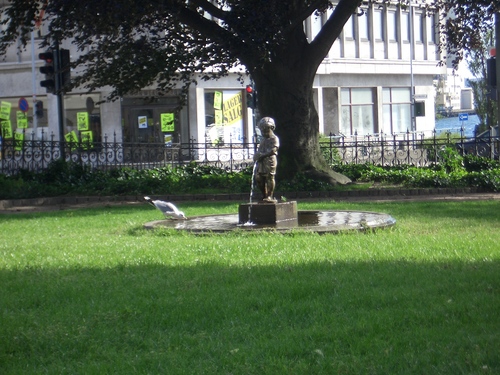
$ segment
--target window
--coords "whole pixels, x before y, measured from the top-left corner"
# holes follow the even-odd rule
[[[382,129],[384,133],[392,134],[397,133],[405,132],[409,129],[411,129],[411,97],[410,88],[383,88],[383,124]]]
[[[312,16],[311,18],[310,16],[311,30],[311,40],[315,38],[320,31],[322,27],[323,22],[322,17],[318,16]]]
[[[373,14],[374,37],[375,41],[383,41],[384,39],[384,25],[383,18],[384,13],[380,10],[375,10]]]
[[[366,12],[362,14],[364,15],[358,16],[358,26],[359,36],[360,40],[369,40],[369,30],[368,13]]]
[[[436,42],[436,32],[437,28],[436,21],[437,23],[436,17],[434,14],[430,14],[427,18],[426,16],[427,24],[427,42],[430,44],[435,44]]]
[[[344,26],[343,30],[344,36],[347,39],[354,39],[354,21],[353,17],[355,16],[351,16],[351,17],[346,23]]]
[[[424,38],[423,37],[423,22],[425,17],[420,13],[418,14],[414,14],[414,34],[415,42],[419,43],[423,43]]]
[[[221,144],[233,142],[242,143],[244,136],[243,97],[244,90],[205,90],[205,120],[206,132],[205,136],[207,141],[216,144]]]
[[[42,102],[39,98],[35,104],[30,101],[26,101],[30,108],[19,108],[20,101],[19,98],[3,97],[0,101],[0,135],[5,139],[13,138],[17,134],[26,134],[27,139],[33,135],[36,123],[36,128],[46,128],[48,125],[47,106],[47,102],[44,97]]]
[[[397,26],[396,21],[397,23],[396,12],[394,11],[389,11],[387,14],[387,32],[389,41],[397,41]]]
[[[357,134],[359,135],[374,134],[374,110],[373,89],[369,88],[343,88],[341,91],[341,116],[340,133],[347,135]]]
[[[401,12],[401,38],[403,42],[408,42],[410,41],[409,14],[408,12]]]

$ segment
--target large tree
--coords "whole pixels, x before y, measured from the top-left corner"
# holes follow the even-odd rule
[[[474,78],[470,83],[474,97],[474,104],[476,113],[480,121],[480,125],[478,131],[481,132],[488,129],[496,123],[497,111],[497,105],[496,101],[492,100],[493,94],[493,87],[489,84],[488,75],[492,74],[492,71],[488,71],[488,62],[490,58],[490,50],[495,44],[494,31],[492,27],[481,39],[481,43],[465,53],[465,59],[470,72],[473,74]]]
[[[230,70],[243,66],[242,73],[249,73],[254,81],[258,95],[258,107],[261,115],[275,118],[281,142],[278,177],[291,178],[298,172],[304,172],[313,178],[333,182],[348,182],[343,176],[331,171],[321,155],[318,142],[319,130],[318,114],[313,101],[313,82],[317,69],[340,34],[345,23],[356,12],[358,7],[367,3],[395,3],[388,0],[337,0],[142,0],[6,0],[5,32],[0,36],[0,54],[5,51],[6,45],[21,38],[21,44],[40,18],[44,19],[50,31],[45,40],[47,45],[65,40],[72,40],[82,54],[74,64],[85,68],[73,82],[90,90],[105,86],[113,87],[112,97],[118,97],[155,83],[160,90],[166,90],[180,84],[186,87],[198,77],[209,79],[227,75]],[[480,0],[471,5],[467,0],[432,0],[433,5],[454,8],[456,23],[446,21],[447,28],[456,32],[448,35],[459,53],[468,41],[457,32],[460,17],[470,25],[476,21],[462,15],[461,10],[471,8],[489,14],[495,2]],[[309,41],[303,27],[306,18],[325,14],[329,15],[318,34]],[[413,0],[413,4],[423,6],[422,1]],[[403,5],[410,1],[402,0]]]

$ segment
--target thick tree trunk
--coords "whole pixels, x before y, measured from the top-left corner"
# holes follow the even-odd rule
[[[347,177],[333,171],[327,164],[320,151],[319,142],[319,121],[318,114],[313,101],[313,84],[314,74],[304,69],[305,64],[292,64],[288,59],[286,64],[271,63],[252,74],[255,81],[258,98],[259,117],[267,116],[274,117],[276,124],[276,133],[280,139],[280,147],[278,161],[277,179],[291,179],[299,172],[304,173],[313,179],[324,181],[333,184],[345,184],[351,182]]]

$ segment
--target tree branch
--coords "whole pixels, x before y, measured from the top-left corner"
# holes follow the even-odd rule
[[[309,6],[299,11],[293,21],[288,29],[292,29],[298,25],[299,24],[305,21],[316,9],[320,7],[321,4],[327,2],[326,0],[314,0]]]
[[[309,48],[310,58],[315,59],[319,64],[328,53],[331,47],[340,34],[345,24],[354,13],[356,9],[363,1],[361,0],[340,0],[332,13],[315,38],[310,44]]]
[[[190,0],[188,4],[192,4],[202,9],[209,14],[214,17],[223,20],[225,20],[228,14],[228,12],[224,11],[221,9],[217,7],[212,3],[208,1],[204,0]]]

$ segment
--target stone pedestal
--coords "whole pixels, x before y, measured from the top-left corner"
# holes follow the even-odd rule
[[[290,202],[272,203],[255,203],[241,204],[239,207],[239,223],[242,224],[249,222],[249,221],[257,225],[294,225],[298,223],[297,201],[290,201]]]

